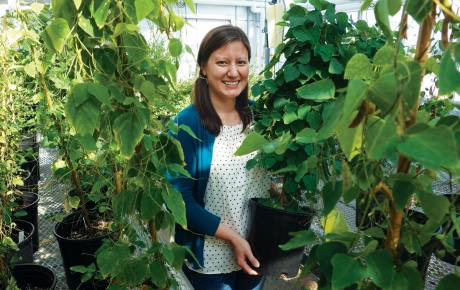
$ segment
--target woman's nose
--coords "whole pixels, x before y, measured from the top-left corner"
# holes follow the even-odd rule
[[[228,72],[229,77],[230,76],[237,76],[238,74],[238,69],[236,65],[237,64],[230,64]]]

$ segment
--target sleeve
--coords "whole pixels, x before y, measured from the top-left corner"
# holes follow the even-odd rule
[[[198,190],[198,179],[203,177],[200,176],[198,160],[199,150],[201,140],[197,140],[188,133],[183,130],[179,130],[179,134],[175,135],[170,132],[170,135],[176,138],[180,143],[184,152],[185,168],[192,178],[189,178],[184,176],[172,177],[168,174],[168,178],[174,188],[180,192],[185,203],[187,223],[187,229],[197,234],[214,236],[220,223],[221,218],[211,213],[205,209],[203,200],[200,200]],[[197,137],[201,135],[197,133],[200,124],[196,124],[200,121],[195,117],[186,116],[184,117],[179,114],[175,121],[175,123],[188,125]]]

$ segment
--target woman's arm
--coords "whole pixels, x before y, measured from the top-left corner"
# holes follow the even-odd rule
[[[260,264],[253,254],[250,247],[249,243],[239,234],[222,223],[221,222],[216,232],[215,237],[230,242],[234,248],[236,260],[239,266],[243,268],[244,271],[250,275],[259,275],[256,271],[252,269],[248,262],[249,261],[254,267],[258,268]]]

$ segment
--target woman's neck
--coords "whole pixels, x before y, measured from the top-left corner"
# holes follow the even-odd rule
[[[235,107],[235,101],[231,102],[213,102],[213,105],[217,113],[221,120],[222,124],[228,126],[232,126],[237,124],[242,121],[238,112]]]

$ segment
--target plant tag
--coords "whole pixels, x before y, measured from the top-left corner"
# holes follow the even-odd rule
[[[87,227],[85,219],[83,217],[82,221],[83,219],[83,224],[86,231],[88,228],[89,227]]]
[[[18,239],[19,243],[23,242],[24,240],[24,231],[20,231],[19,234]]]

